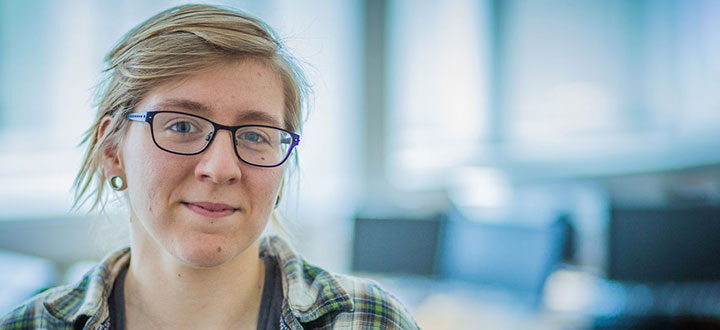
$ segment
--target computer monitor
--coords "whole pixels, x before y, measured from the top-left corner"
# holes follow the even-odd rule
[[[608,236],[608,244],[607,277],[612,280],[631,282],[653,283],[720,281],[720,207],[703,206],[699,207],[620,208],[612,208]]]
[[[434,216],[427,218],[382,218],[360,217],[355,218],[352,266],[353,271],[361,272],[431,276],[435,274],[438,245],[442,223],[441,216]]]

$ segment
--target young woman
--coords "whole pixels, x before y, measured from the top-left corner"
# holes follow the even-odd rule
[[[259,20],[231,10],[205,5],[185,5],[163,11],[130,31],[107,56],[109,76],[103,88],[95,122],[86,135],[87,154],[76,181],[79,200],[89,199],[102,208],[104,186],[108,185],[123,196],[130,211],[131,247],[110,254],[77,284],[52,289],[38,295],[5,316],[0,323],[4,329],[417,329],[415,321],[397,300],[372,283],[346,276],[331,274],[306,262],[279,237],[260,237],[281,197],[283,178],[294,148],[298,143],[305,92],[303,76],[269,28]]]

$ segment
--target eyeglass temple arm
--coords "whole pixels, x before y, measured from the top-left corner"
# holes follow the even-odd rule
[[[126,118],[130,120],[137,121],[143,121],[141,122],[147,121],[148,116],[146,111],[141,113],[132,113],[128,114]]]

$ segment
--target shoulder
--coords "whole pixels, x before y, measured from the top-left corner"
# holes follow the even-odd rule
[[[346,291],[353,303],[353,308],[351,312],[344,313],[340,313],[334,322],[334,326],[340,328],[349,328],[396,329],[420,329],[412,316],[403,304],[393,295],[385,290],[378,284],[369,280],[346,275],[332,274]]]
[[[94,267],[77,283],[56,287],[40,293],[26,301],[5,315],[0,318],[0,329],[61,329],[72,328],[76,321],[86,321],[92,317],[106,313],[107,308],[105,302],[107,295],[115,277],[121,268],[128,264],[130,251],[126,248],[114,252],[105,257],[101,262]]]
[[[58,295],[73,295],[78,291],[73,287],[63,286],[50,289],[35,296],[26,301],[11,311],[0,319],[0,329],[35,329],[64,328],[72,325],[53,314],[51,309],[46,306],[52,299]]]

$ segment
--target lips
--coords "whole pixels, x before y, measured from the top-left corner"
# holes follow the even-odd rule
[[[182,204],[189,209],[194,212],[207,217],[218,218],[228,216],[238,210],[233,207],[226,204],[215,203],[205,202],[186,202]]]

